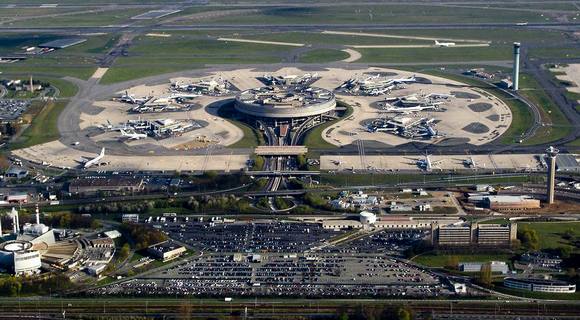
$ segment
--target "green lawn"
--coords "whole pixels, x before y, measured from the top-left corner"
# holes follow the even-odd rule
[[[457,257],[459,262],[481,262],[498,261],[502,261],[506,262],[511,259],[512,255],[508,254],[455,254],[451,253],[447,254],[435,254],[430,253],[426,254],[420,255],[413,259],[414,262],[423,265],[433,267],[445,267],[448,261],[450,256]]]
[[[337,102],[337,105],[346,107],[347,109],[344,115],[340,118],[332,121],[326,122],[311,129],[307,132],[301,143],[309,148],[320,149],[334,149],[338,147],[325,141],[322,137],[322,133],[325,129],[334,124],[344,119],[349,117],[353,112],[352,107],[341,102]]]
[[[449,62],[465,61],[500,60],[510,60],[512,47],[508,45],[493,45],[489,47],[455,47],[443,48],[439,47],[419,48],[360,48],[354,49],[362,53],[362,58],[356,62],[367,63],[391,63],[438,62],[442,63]]]
[[[262,132],[252,127],[248,124],[244,122],[236,120],[232,116],[234,115],[233,102],[222,106],[218,112],[220,116],[226,119],[238,127],[243,131],[243,138],[239,141],[228,147],[231,148],[252,148],[256,147],[260,145],[265,145],[265,141]]]
[[[60,138],[57,123],[59,114],[65,107],[68,102],[69,101],[63,100],[55,102],[48,102],[42,109],[33,119],[31,124],[11,147],[13,149],[19,149],[56,140]]]
[[[249,24],[316,24],[320,23],[361,24],[389,23],[394,24],[404,23],[413,24],[467,22],[473,23],[496,22],[533,21],[546,21],[539,13],[523,11],[507,11],[496,8],[485,9],[477,8],[450,8],[441,6],[385,4],[381,5],[334,6],[320,7],[281,7],[264,9],[259,12],[235,16],[236,23]],[[232,23],[232,16],[206,18],[200,21],[208,23]],[[183,24],[188,24],[192,21],[184,21]]]
[[[533,137],[525,141],[524,144],[530,145],[539,144],[544,144],[549,142],[558,140],[567,136],[572,131],[568,120],[558,107],[549,97],[536,80],[530,75],[524,73],[520,75],[520,88],[519,93],[539,108],[542,118],[542,122],[548,124],[544,127],[541,127]]]
[[[350,55],[347,53],[340,50],[330,49],[316,49],[307,52],[299,56],[299,62],[306,63],[323,63],[328,62],[339,61],[348,58]]]
[[[518,230],[521,230],[526,227],[537,231],[540,241],[541,249],[553,249],[561,247],[565,245],[574,245],[571,241],[567,240],[562,237],[567,230],[573,230],[576,239],[580,237],[580,222],[531,222],[529,223],[518,223]],[[580,248],[576,248],[578,251]]]

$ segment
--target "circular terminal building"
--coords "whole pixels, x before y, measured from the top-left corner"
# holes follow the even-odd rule
[[[321,88],[305,86],[270,86],[246,90],[238,94],[235,101],[235,108],[237,112],[253,118],[262,119],[270,119],[279,120],[286,119],[297,120],[334,113],[336,106],[336,100],[334,95],[331,91]]]
[[[41,260],[40,253],[36,250],[33,249],[33,245],[30,241],[16,240],[12,240],[0,244],[0,265],[4,268],[10,270],[15,274],[25,274],[37,272],[41,266]]]

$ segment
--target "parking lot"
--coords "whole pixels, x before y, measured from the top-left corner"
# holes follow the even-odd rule
[[[193,260],[170,269],[141,278],[93,290],[89,294],[146,295],[168,294],[175,295],[268,296],[316,296],[337,297],[360,296],[413,296],[432,297],[451,294],[449,289],[434,275],[381,254],[285,254],[276,253],[261,255],[258,263],[254,255],[212,254],[200,256]]]
[[[319,224],[272,221],[261,221],[226,223],[206,221],[204,222],[192,221],[183,223],[168,223],[162,228],[170,237],[188,244],[202,251],[219,252],[303,252],[319,244],[326,239],[340,235],[343,231],[324,230]]]
[[[18,118],[27,111],[30,106],[30,101],[24,100],[0,99],[0,120],[14,120]]]

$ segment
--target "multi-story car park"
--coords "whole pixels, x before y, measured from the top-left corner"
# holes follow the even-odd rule
[[[527,278],[504,278],[504,286],[509,288],[525,290],[537,292],[560,293],[572,293],[576,292],[576,285],[564,281],[554,280],[539,279]]]

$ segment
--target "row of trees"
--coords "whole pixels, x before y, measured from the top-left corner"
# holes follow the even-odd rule
[[[0,278],[0,295],[13,297],[30,294],[45,295],[58,292],[72,288],[73,285],[69,278],[62,274],[52,274],[52,273],[42,277],[23,277],[9,276],[11,277]]]

